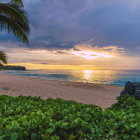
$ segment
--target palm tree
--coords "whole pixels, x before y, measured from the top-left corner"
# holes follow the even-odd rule
[[[28,35],[30,31],[29,23],[28,20],[27,15],[24,9],[23,8],[23,4],[21,0],[11,0],[11,2],[7,3],[1,3],[0,1],[0,30],[5,30],[9,32],[7,33],[12,33],[14,35],[19,39],[23,41],[24,43],[29,44]]]
[[[7,64],[7,55],[2,51],[0,51],[0,61],[5,64]],[[0,65],[2,65],[1,62]]]
[[[22,8],[23,6],[22,0],[11,0],[11,2],[15,3],[21,6]]]

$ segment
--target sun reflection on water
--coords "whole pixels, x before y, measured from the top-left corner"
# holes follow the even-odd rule
[[[102,84],[103,83],[108,84],[115,80],[117,77],[117,71],[107,70],[82,70],[80,71],[79,71],[75,72],[77,71],[72,71],[73,78],[74,76],[76,79],[77,80],[80,82],[87,82],[94,83],[98,83]]]
[[[84,76],[83,74],[84,79],[89,80],[91,79],[93,72],[93,70],[83,70],[83,72]]]
[[[25,76],[33,76],[40,77],[57,80],[64,80],[69,81],[89,83],[102,84],[110,84],[119,85],[123,85],[128,81],[134,81],[139,82],[138,76],[139,78],[140,76],[140,71],[125,71],[107,70],[91,70],[85,69],[87,70],[46,70],[24,71],[25,72],[21,71],[16,72],[19,76],[19,74]],[[15,75],[15,72],[14,73]]]

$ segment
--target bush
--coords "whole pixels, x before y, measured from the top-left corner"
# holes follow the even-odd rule
[[[67,101],[60,99],[51,99],[43,100],[39,98],[28,96],[22,96],[14,97],[2,95],[0,98],[0,140],[30,140],[28,139],[35,140],[91,140],[110,140],[125,139],[130,140],[134,139],[136,140],[140,138],[140,101],[136,100],[132,97],[128,96],[122,98],[118,98],[118,102],[111,107],[105,110],[97,106],[93,105],[88,105],[77,103],[73,101]]]

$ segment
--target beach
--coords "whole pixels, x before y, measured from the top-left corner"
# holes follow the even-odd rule
[[[39,96],[43,99],[46,99],[50,97],[55,99],[56,98],[61,98],[67,100],[71,100],[86,104],[94,104],[99,106],[103,108],[106,108],[110,106],[114,103],[116,102],[116,97],[119,96],[121,90],[122,91],[124,87],[122,86],[106,85],[77,82],[73,82],[54,80],[50,80],[43,78],[34,77],[20,76],[10,74],[6,74],[2,72],[1,74],[0,72],[0,92],[1,96],[2,94],[14,96],[18,96],[20,95],[27,96],[31,95],[32,96]]]

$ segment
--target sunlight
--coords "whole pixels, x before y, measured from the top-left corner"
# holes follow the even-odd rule
[[[97,67],[96,65],[96,67],[93,65],[55,65],[51,64],[53,65],[49,64],[45,65],[47,64],[40,64],[26,63],[9,63],[9,65],[14,65],[18,66],[19,65],[24,66],[28,69],[30,70],[41,69],[46,69],[53,70],[51,69],[55,70],[53,69],[69,70],[83,70],[87,69],[91,70],[96,69],[101,69],[101,67]]]
[[[83,70],[84,76],[85,79],[90,80],[93,72],[93,70]]]
[[[72,54],[82,57],[88,59],[93,59],[101,57],[105,57],[108,58],[113,56],[110,54],[101,53],[92,51],[73,51]]]

